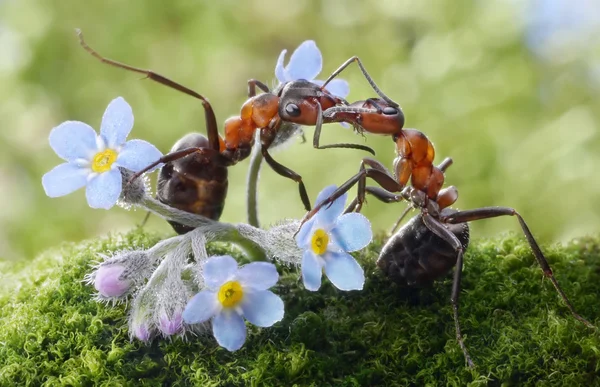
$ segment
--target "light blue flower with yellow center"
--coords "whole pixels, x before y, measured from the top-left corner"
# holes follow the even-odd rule
[[[134,119],[131,107],[121,96],[110,102],[103,116],[99,135],[87,124],[77,121],[67,121],[54,128],[49,135],[50,145],[57,155],[68,162],[59,165],[44,175],[41,181],[46,193],[49,197],[60,197],[86,186],[86,197],[90,207],[108,209],[116,203],[122,190],[122,179],[119,167],[138,172],[161,157],[162,153],[153,145],[143,140],[135,140],[125,141],[133,126]]]
[[[212,318],[212,324],[213,334],[219,344],[230,351],[235,351],[241,348],[246,338],[246,329],[244,318],[254,325],[261,327],[268,327],[281,320],[284,314],[284,304],[280,297],[268,290],[277,283],[279,275],[274,265],[267,262],[254,262],[239,268],[235,259],[230,256],[216,256],[207,260],[203,267],[203,277],[207,288],[198,293],[188,302],[183,313],[183,321],[188,324],[195,324],[205,322]]]
[[[302,225],[296,237],[297,245],[304,250],[302,261],[302,276],[305,288],[312,291],[320,289],[323,271],[332,284],[341,290],[362,290],[364,283],[364,271],[353,257],[347,253],[359,250],[367,246],[372,241],[372,232],[369,220],[359,213],[351,213],[343,214],[347,194],[344,194],[329,206],[325,206],[321,209],[308,221]],[[338,188],[333,185],[322,190],[317,197],[317,204],[321,203]]]
[[[280,55],[276,64],[275,75],[280,83],[284,83],[303,79],[322,86],[323,81],[313,79],[321,73],[323,61],[322,55],[315,42],[311,40],[307,40],[300,44],[292,54],[289,62],[287,66],[283,66],[287,50],[283,50]],[[345,98],[349,93],[349,86],[348,82],[342,79],[337,78],[328,83],[326,88],[329,92],[341,98]]]

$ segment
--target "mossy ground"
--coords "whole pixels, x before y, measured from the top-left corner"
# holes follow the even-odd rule
[[[379,274],[374,264],[381,241],[357,255],[368,276],[363,292],[341,292],[327,284],[315,294],[303,289],[296,273],[284,273],[276,291],[285,299],[286,319],[269,329],[250,328],[247,342],[239,352],[231,353],[218,347],[212,337],[154,341],[150,346],[130,340],[125,325],[125,306],[110,307],[91,300],[92,288],[81,281],[98,253],[131,247],[150,246],[158,240],[157,236],[137,231],[124,235],[63,247],[42,255],[27,267],[0,267],[4,273],[0,301],[0,385],[73,385],[141,385],[206,386],[229,385],[333,385],[350,386],[373,385],[525,385],[594,385],[600,383],[600,334],[587,328],[572,317],[555,292],[550,282],[542,279],[541,272],[523,239],[510,237],[473,243],[466,257],[461,298],[461,320],[468,348],[478,367],[469,370],[455,339],[449,297],[452,282],[449,278],[421,291],[408,291],[391,284]],[[596,239],[580,239],[566,246],[545,246],[544,250],[559,280],[578,311],[596,325],[600,325],[600,242]]]

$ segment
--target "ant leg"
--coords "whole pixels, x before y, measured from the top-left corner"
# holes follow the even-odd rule
[[[327,78],[321,87],[323,90],[327,84],[353,62],[357,62],[358,65],[365,78],[376,93],[391,106],[395,107],[399,107],[399,105],[384,94],[381,90],[376,84],[363,65],[361,61],[357,56],[353,56],[345,62]]]
[[[359,170],[359,172],[344,183],[326,199],[319,203],[302,218],[300,227],[307,221],[313,217],[321,208],[332,203],[337,199],[350,190],[353,186],[357,184],[363,176],[371,178],[386,190],[392,192],[397,192],[401,191],[403,187],[388,173],[375,168],[367,168]]]
[[[391,235],[395,234],[400,225],[402,221],[405,217],[413,208],[411,205],[408,205],[405,209],[401,215],[395,223],[390,232]]]
[[[161,84],[179,91],[202,101],[205,112],[207,132],[210,148],[216,150],[220,150],[218,127],[215,114],[210,103],[206,98],[194,91],[186,87],[150,70],[141,69],[106,58],[102,56],[89,46],[85,41],[81,30],[76,29],[80,44],[86,51],[103,63],[126,70],[141,74],[147,78]]]
[[[344,143],[332,144],[320,146],[319,143],[320,136],[323,123],[323,112],[320,104],[316,104],[317,108],[317,118],[313,140],[313,144],[314,148],[319,149],[341,148],[345,148],[363,150],[375,155],[375,151],[370,147],[358,144],[352,144]]]
[[[464,342],[460,327],[459,318],[459,304],[460,286],[463,263],[463,257],[464,249],[461,243],[454,234],[444,227],[445,226],[426,212],[422,216],[424,223],[428,229],[451,245],[455,249],[457,256],[456,266],[454,274],[451,298],[451,302],[453,310],[455,325],[456,338],[462,350],[468,366],[472,367],[474,366]]]
[[[447,168],[453,164],[453,162],[452,158],[448,157],[447,157],[438,165],[438,169],[439,169],[443,172],[445,172]]]
[[[140,229],[144,227],[148,221],[150,216],[152,212],[151,211],[147,211],[146,215],[143,220],[139,226]]]
[[[539,264],[545,276],[549,278],[555,289],[575,318],[590,328],[597,329],[596,327],[578,314],[557,281],[548,262],[524,220],[521,216],[515,209],[506,207],[484,207],[477,209],[461,211],[445,216],[442,216],[440,220],[443,223],[460,223],[503,216],[516,216],[535,257]]]
[[[145,173],[149,171],[159,165],[165,163],[174,161],[182,158],[194,153],[199,153],[204,154],[208,152],[213,152],[213,150],[205,148],[192,147],[181,150],[169,153],[163,156],[143,169],[132,175],[128,182],[131,182],[135,180]]]
[[[269,93],[270,91],[269,87],[264,83],[258,80],[254,79],[251,79],[247,81],[248,87],[248,97],[250,98],[256,96],[256,89],[257,87],[261,90],[266,93]]]
[[[262,155],[271,168],[277,173],[282,176],[293,180],[299,184],[299,190],[300,196],[306,211],[311,211],[311,206],[309,198],[304,184],[300,175],[290,169],[275,161],[268,152],[267,148],[262,145],[261,150]]]

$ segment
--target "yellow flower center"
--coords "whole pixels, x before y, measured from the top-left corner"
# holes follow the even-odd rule
[[[326,252],[329,240],[328,234],[322,229],[317,229],[314,233],[311,242],[311,246],[314,253],[318,255],[322,255]]]
[[[110,149],[106,149],[105,151],[99,152],[93,157],[92,164],[91,168],[93,172],[100,173],[106,172],[110,169],[112,165],[116,160],[117,154],[114,150]]]
[[[242,298],[244,293],[241,284],[237,281],[229,281],[222,285],[218,293],[218,299],[221,304],[225,307],[231,307],[235,306],[240,302]]]

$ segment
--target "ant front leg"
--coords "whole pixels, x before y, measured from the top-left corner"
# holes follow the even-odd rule
[[[473,368],[474,364],[471,359],[465,344],[461,331],[459,320],[459,304],[460,286],[462,273],[464,249],[462,244],[456,236],[451,232],[439,221],[425,212],[422,216],[425,226],[435,234],[444,240],[452,246],[456,252],[457,258],[454,275],[451,298],[451,302],[453,309],[453,313],[455,325],[456,338],[462,350],[468,366]]]
[[[515,209],[506,207],[484,207],[478,209],[459,211],[446,216],[441,217],[440,221],[443,223],[461,223],[484,219],[492,218],[502,216],[516,216],[535,257],[539,264],[545,276],[549,278],[554,287],[574,317],[585,325],[590,328],[597,329],[594,325],[578,314],[557,281],[547,260],[543,254],[538,244],[534,238],[529,228],[520,214]]]
[[[205,154],[209,152],[215,152],[211,149],[195,147],[191,147],[178,151],[172,152],[162,157],[156,161],[152,163],[143,169],[132,175],[128,182],[131,182],[135,180],[145,173],[153,169],[159,165],[177,160],[187,156],[194,153],[198,153]]]
[[[377,168],[363,168],[355,175],[341,185],[328,197],[320,203],[319,203],[302,218],[300,227],[309,220],[323,207],[329,205],[342,196],[347,192],[363,178],[369,177],[374,180],[387,191],[397,192],[402,189],[397,181],[385,170],[381,170]],[[367,158],[362,160],[367,163],[373,160],[373,164],[378,163],[376,160]],[[360,198],[364,198],[364,193],[362,193]]]
[[[319,149],[344,148],[363,150],[375,155],[375,151],[371,148],[367,146],[357,144],[341,143],[325,145],[321,146],[319,143],[321,131],[323,123],[323,113],[321,105],[318,103],[316,104],[317,114],[317,118],[313,140],[313,144],[314,148]]]
[[[399,107],[399,105],[382,92],[380,88],[376,84],[365,68],[361,61],[357,56],[353,56],[345,62],[326,79],[321,88],[324,89],[328,83],[332,80],[338,75],[347,67],[353,62],[357,62],[358,65],[365,78],[376,93],[391,106],[395,107]]]
[[[103,63],[129,71],[144,75],[147,78],[158,83],[176,90],[198,99],[201,100],[205,113],[208,139],[210,148],[218,151],[220,147],[217,120],[211,105],[207,99],[198,93],[184,86],[150,70],[138,68],[106,58],[102,56],[88,45],[85,41],[81,30],[76,29],[80,44],[87,52]]]

